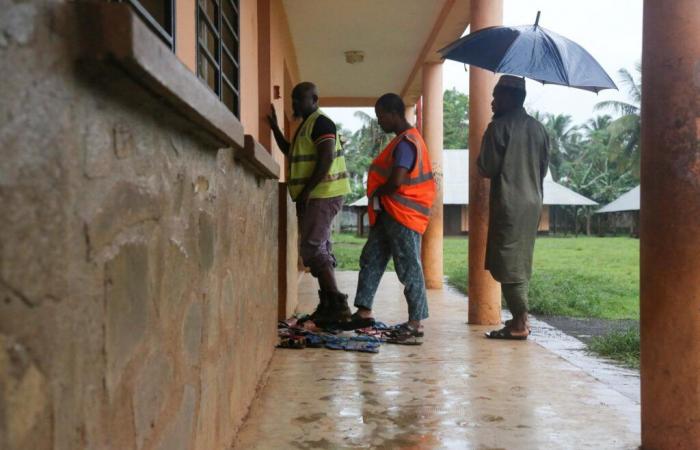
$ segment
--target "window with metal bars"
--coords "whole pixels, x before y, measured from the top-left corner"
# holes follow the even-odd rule
[[[198,75],[232,112],[239,118],[239,75],[239,0],[197,0],[197,71]]]
[[[134,9],[144,20],[151,29],[173,50],[175,50],[175,0],[117,0],[118,2],[130,4]]]

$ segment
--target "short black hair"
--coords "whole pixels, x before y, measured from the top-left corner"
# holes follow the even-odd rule
[[[318,97],[318,88],[314,83],[305,81],[301,82],[294,87],[292,91],[292,97],[299,97],[306,94],[315,95]]]
[[[405,105],[403,101],[400,96],[394,93],[388,93],[381,96],[377,101],[375,107],[381,108],[384,111],[390,113],[395,113],[401,116],[405,116]]]
[[[518,106],[523,107],[526,97],[526,91],[521,89],[515,88],[508,86],[497,86],[497,90],[498,89],[506,95],[510,97],[515,101]]]

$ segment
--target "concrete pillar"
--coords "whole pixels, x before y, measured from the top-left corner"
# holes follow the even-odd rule
[[[423,237],[422,246],[422,261],[427,289],[441,289],[443,284],[443,202],[442,179],[443,119],[442,63],[424,63],[422,75],[423,105],[422,103],[423,136],[428,147],[433,170],[436,176],[437,186],[437,194],[431,212],[429,225]]]
[[[415,126],[421,134],[422,136],[423,130],[423,98],[421,97],[417,100],[415,112],[416,112],[416,121]]]
[[[405,116],[406,120],[412,125],[416,126],[416,105],[406,105]]]
[[[642,449],[700,449],[700,9],[696,0],[676,0],[668,1],[644,0],[643,64],[641,194],[641,381]]]
[[[473,324],[494,325],[500,323],[501,301],[500,286],[484,268],[488,227],[489,201],[489,181],[479,176],[477,169],[476,160],[479,155],[482,137],[492,116],[490,105],[496,78],[493,73],[471,66],[469,79],[470,83],[469,88],[470,103],[469,112],[469,232],[468,294],[469,298],[468,323]],[[502,24],[503,0],[472,0],[470,5],[471,19],[471,31]]]

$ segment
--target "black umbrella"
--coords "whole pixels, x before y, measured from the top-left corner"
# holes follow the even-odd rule
[[[535,24],[510,27],[498,26],[482,29],[461,38],[439,51],[444,58],[472,65],[498,73],[508,74],[526,77],[543,83],[567,86],[595,92],[605,89],[617,89],[615,83],[595,59],[578,44],[560,35],[538,25],[540,13],[538,12]]]

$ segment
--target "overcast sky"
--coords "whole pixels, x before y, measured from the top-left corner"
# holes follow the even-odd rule
[[[607,90],[596,94],[585,91],[527,81],[528,96],[525,105],[529,111],[538,110],[545,112],[571,115],[576,123],[582,123],[600,113],[592,109],[597,102],[610,99],[628,100],[624,87],[620,85],[617,71],[624,67],[634,73],[634,66],[641,58],[642,36],[642,0],[504,0],[504,25],[519,25],[533,23],[538,10],[542,11],[540,25],[577,42],[593,55],[618,85],[621,91]],[[455,88],[468,94],[468,76],[462,64],[446,61],[443,70],[443,89]],[[356,108],[323,108],[327,113],[344,127],[353,130],[361,126],[360,122],[352,116]],[[369,114],[374,114],[372,108],[364,108]]]

